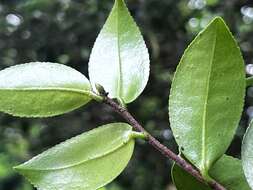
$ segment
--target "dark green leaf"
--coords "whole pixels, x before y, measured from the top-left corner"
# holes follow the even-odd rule
[[[91,91],[91,87],[87,78],[77,71],[64,65],[53,63],[48,63],[34,62],[32,63],[22,64],[5,69],[0,72],[0,111],[2,111],[16,116],[29,117],[42,117],[58,115],[71,111],[85,104],[90,101],[93,95]]]
[[[113,123],[101,127],[80,135],[58,145],[35,157],[29,161],[15,168],[21,173],[21,174],[28,178],[30,182],[40,189],[47,190],[94,190],[104,186],[118,176],[126,166],[132,156],[134,145],[134,138],[136,134],[128,124],[120,123]]]
[[[200,169],[203,176],[208,175],[208,171],[214,162],[223,155],[230,144],[239,122],[243,107],[245,91],[245,78],[244,63],[239,49],[234,39],[226,25],[222,19],[218,17],[213,20],[196,38],[187,49],[184,54],[177,69],[172,85],[169,103],[169,110],[171,126],[177,142],[178,143],[187,159]]]
[[[174,164],[172,168],[172,174],[173,182],[177,189],[178,190],[212,190],[207,185],[200,182],[191,175],[175,164]]]
[[[210,170],[210,175],[217,181],[229,190],[250,190],[250,188],[247,182],[243,173],[242,165],[241,161],[235,158],[228,156],[224,155],[221,159],[218,160]],[[211,190],[211,188],[207,185],[200,182],[182,169],[179,166],[175,165],[172,171],[174,183],[176,185],[177,189],[178,190]]]
[[[137,26],[130,14],[123,0],[115,0],[114,6],[107,20],[96,41],[91,54],[89,64],[89,74],[91,82],[94,88],[96,83],[102,85],[111,98],[119,98],[125,103],[130,103],[138,97],[145,87],[149,76],[149,55],[145,43]]]
[[[249,184],[250,184],[251,188],[253,188],[253,122],[251,122],[249,128],[248,128],[243,140],[242,147],[242,162],[245,175]]]

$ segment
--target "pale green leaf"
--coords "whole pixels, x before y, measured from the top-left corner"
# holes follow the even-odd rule
[[[210,170],[210,173],[211,177],[217,181],[229,190],[250,190],[250,188],[247,182],[243,173],[242,164],[240,160],[232,157],[224,155],[218,160]],[[176,184],[177,190],[211,190],[211,188],[207,185],[200,182],[195,178],[176,165],[175,165],[172,170],[173,178],[175,186]]]
[[[138,97],[145,87],[147,83],[149,75],[149,55],[143,38],[136,24],[130,14],[123,0],[115,0],[115,3],[109,16],[95,43],[90,57],[89,66],[89,72],[90,80],[95,90],[95,83],[102,85],[109,94],[109,97],[121,99],[125,103],[130,103]]]
[[[128,124],[122,123],[114,123],[105,125],[80,135],[58,145],[35,157],[29,161],[15,168],[19,172],[27,178],[36,187],[41,190],[93,190],[98,189],[110,182],[121,173],[128,163],[132,155],[134,146],[134,138],[136,134]]]
[[[218,160],[210,170],[210,176],[212,177],[220,183],[224,185],[228,190],[251,190],[247,182],[243,172],[242,161],[238,159],[234,158],[230,156],[224,155]]]
[[[11,114],[12,115],[24,117],[42,117],[58,115],[71,111],[85,104],[90,101],[92,96],[90,83],[86,77],[79,72],[67,66],[55,63],[32,62],[24,64],[16,65],[0,71],[0,111]]]
[[[207,175],[209,169],[215,161],[223,155],[231,142],[234,134],[238,125],[243,107],[245,90],[245,78],[244,63],[239,49],[234,39],[226,25],[222,19],[217,17],[207,26],[205,30],[200,33],[186,50],[181,60],[174,77],[171,89],[171,93],[169,103],[169,111],[171,127],[175,136],[177,142],[186,158],[198,168],[204,176]]]
[[[244,172],[248,182],[253,190],[253,123],[251,120],[251,122],[244,137],[242,145],[242,161]]]

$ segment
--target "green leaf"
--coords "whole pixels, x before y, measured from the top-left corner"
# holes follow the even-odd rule
[[[92,96],[90,83],[86,77],[77,71],[64,65],[53,63],[31,62],[33,63],[22,64],[10,67],[1,71],[0,72],[0,111],[16,116],[27,117],[42,117],[58,115],[71,111],[85,104],[91,100]]]
[[[238,159],[234,158],[230,156],[224,155],[217,161],[211,169],[210,171],[210,175],[220,183],[224,185],[227,189],[232,190],[251,190],[247,182],[243,172],[242,161]]]
[[[136,136],[136,132],[133,132],[130,125],[123,123],[113,123],[111,124],[105,125],[73,138],[54,147],[46,151],[27,162],[15,168],[19,172],[27,178],[36,188],[43,190],[94,190],[104,186],[118,176],[126,166],[132,156],[134,145],[134,136]]]
[[[240,160],[232,157],[224,155],[218,160],[210,170],[210,173],[211,177],[217,181],[229,190],[250,190],[250,188],[247,182],[243,173],[242,164]],[[202,190],[211,190],[211,188],[207,185],[200,182],[182,169],[179,166],[175,165],[172,170],[173,179],[175,184],[177,188],[177,190],[187,190],[191,189]]]
[[[109,97],[121,99],[124,103],[130,103],[138,97],[145,87],[147,83],[149,75],[149,55],[143,38],[136,24],[130,14],[123,0],[115,0],[115,3],[109,16],[95,43],[90,57],[89,66],[89,72],[90,80],[94,89],[96,83],[102,85],[109,94]]]
[[[171,127],[175,136],[177,142],[183,151],[184,156],[197,167],[206,178],[208,178],[208,171],[214,162],[223,155],[230,144],[239,122],[243,107],[245,90],[245,78],[244,63],[239,49],[234,39],[226,25],[222,19],[217,17],[198,35],[186,50],[181,60],[174,77],[171,89],[171,93],[169,103],[169,111]]]
[[[177,190],[211,190],[211,188],[205,184],[204,184],[200,182],[195,178],[191,175],[178,166],[179,165],[173,164],[173,166],[171,170],[172,177],[174,185],[175,185]]]
[[[242,146],[242,159],[243,169],[247,180],[251,187],[252,189],[253,187],[253,124],[252,120],[243,139]]]

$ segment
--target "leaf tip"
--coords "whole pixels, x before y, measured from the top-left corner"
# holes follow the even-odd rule
[[[14,171],[15,170],[19,170],[23,168],[24,164],[23,162],[22,164],[16,165],[18,166],[13,166]]]
[[[23,172],[22,171],[31,169],[33,169],[28,166],[30,165],[26,163],[30,162],[28,160],[27,162],[19,164],[19,165],[13,167],[13,171],[14,170],[23,175]]]
[[[223,18],[220,16],[215,16],[213,20],[213,21],[217,23],[220,22],[224,22]]]
[[[216,16],[216,18],[215,16],[211,22],[211,24],[217,25],[218,27],[218,25],[223,26],[227,26],[223,18],[219,16]]]
[[[14,166],[13,169],[14,170],[20,173],[20,172],[22,169],[22,164],[20,165]]]
[[[119,8],[126,7],[125,2],[124,0],[115,0],[114,2],[114,6],[115,8]]]

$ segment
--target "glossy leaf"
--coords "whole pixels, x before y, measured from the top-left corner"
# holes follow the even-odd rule
[[[244,172],[248,182],[253,190],[253,122],[251,122],[249,128],[248,128],[246,133],[245,134],[242,145],[242,161]]]
[[[196,167],[200,169],[203,175],[207,175],[209,169],[215,161],[223,155],[231,142],[234,134],[238,125],[243,107],[245,90],[245,73],[243,60],[239,49],[229,30],[222,19],[218,17],[213,20],[196,38],[190,45],[185,52],[178,67],[172,83],[169,105],[170,123],[177,142],[187,159],[191,161]]]
[[[57,115],[68,112],[85,104],[91,100],[91,87],[87,78],[77,71],[67,66],[55,63],[51,63],[31,62],[33,63],[22,64],[10,67],[1,71],[0,72],[0,111],[17,116],[28,117],[44,117]]]
[[[89,66],[89,72],[90,80],[94,88],[96,83],[102,85],[111,98],[117,98],[121,100],[125,103],[130,103],[138,97],[145,87],[149,76],[149,55],[143,38],[136,24],[130,14],[123,0],[115,0],[115,3],[109,16],[95,43],[90,57]]]
[[[210,175],[217,181],[229,190],[250,190],[250,188],[247,182],[243,173],[242,165],[241,161],[235,158],[228,156],[224,155],[221,159],[218,160],[210,170]],[[176,185],[177,189],[178,190],[190,190],[188,189],[197,190],[211,190],[211,188],[207,185],[200,182],[189,174],[176,165],[175,165],[172,172],[173,174],[174,184]]]
[[[27,162],[15,168],[21,173],[21,174],[28,178],[33,185],[39,189],[44,190],[94,190],[104,186],[118,176],[126,166],[130,159],[133,152],[134,144],[134,137],[136,134],[128,124],[120,123],[112,123],[90,131],[66,141],[46,151]]]

